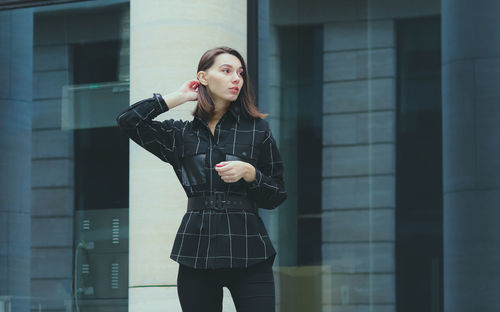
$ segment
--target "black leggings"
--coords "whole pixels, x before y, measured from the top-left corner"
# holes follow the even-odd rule
[[[177,280],[177,287],[179,299],[183,312],[222,312],[223,286],[227,287],[231,293],[237,312],[275,312],[275,288],[272,267],[276,254],[265,261],[249,267],[245,268],[195,269],[179,264],[179,268]]]

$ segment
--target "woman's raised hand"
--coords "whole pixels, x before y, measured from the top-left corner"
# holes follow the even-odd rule
[[[183,83],[181,87],[176,91],[166,95],[164,98],[169,108],[170,109],[183,104],[189,101],[196,101],[198,98],[198,92],[197,88],[200,83],[197,79],[192,79],[194,80],[189,80]]]
[[[178,92],[182,93],[186,99],[186,101],[194,101],[198,100],[198,89],[197,89],[200,83],[197,79],[194,79],[184,82]]]

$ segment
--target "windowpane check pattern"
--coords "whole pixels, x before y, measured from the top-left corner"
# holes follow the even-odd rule
[[[162,121],[152,120],[157,116],[170,110],[160,94],[154,92],[153,97],[136,102],[116,117],[119,127],[131,139],[145,149],[172,166],[188,197],[217,194],[246,196],[263,209],[274,209],[284,202],[287,196],[283,178],[283,163],[274,137],[266,120],[247,116],[234,102],[217,124],[213,135],[206,121],[196,116],[190,121],[169,119]],[[251,266],[267,259],[276,253],[264,224],[259,215],[249,211],[197,210],[186,212],[181,221],[170,256],[175,261],[193,268],[239,268]],[[256,170],[256,180],[247,183],[243,178],[238,181],[227,183],[222,180],[215,168],[217,162],[239,160],[252,164]]]

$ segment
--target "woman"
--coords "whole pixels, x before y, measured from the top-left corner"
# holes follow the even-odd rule
[[[183,217],[174,242],[170,258],[179,263],[177,283],[179,299],[184,312],[222,311],[222,298],[224,285],[229,289],[238,312],[247,311],[274,311],[275,293],[272,267],[276,254],[265,227],[258,213],[258,208],[273,209],[280,205],[287,197],[283,179],[283,164],[274,138],[267,122],[263,119],[267,114],[260,113],[254,103],[252,89],[243,57],[236,50],[226,47],[218,47],[205,52],[198,65],[197,79],[186,81],[179,90],[163,97],[155,92],[152,97],[139,101],[117,116],[118,125],[135,142],[172,166],[188,197],[187,212]],[[192,122],[171,119],[160,122],[151,120],[156,116],[188,101],[198,101]]]

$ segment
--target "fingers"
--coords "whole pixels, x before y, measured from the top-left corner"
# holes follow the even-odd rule
[[[240,179],[240,177],[233,175],[229,175],[227,176],[221,176],[221,179],[225,182],[227,183],[236,182]]]
[[[216,163],[215,170],[219,172],[225,172],[231,169],[231,166],[227,166],[231,163],[227,162],[221,162],[217,164]]]
[[[236,182],[241,178],[236,172],[235,174],[235,167],[233,167],[230,161],[226,162],[221,162],[217,164],[216,165],[215,169],[219,174],[219,175],[223,181],[227,183]]]
[[[193,80],[189,83],[189,87],[192,89],[196,89],[199,86],[200,82],[198,81]]]

